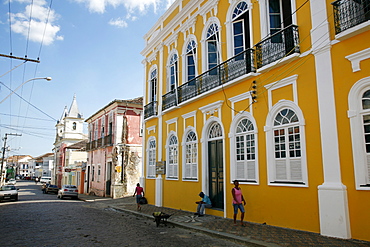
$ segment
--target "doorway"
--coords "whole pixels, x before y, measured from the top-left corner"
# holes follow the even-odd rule
[[[213,208],[224,209],[224,182],[223,159],[223,147],[222,130],[220,124],[214,123],[211,127],[208,135],[209,139],[208,144],[208,163],[209,191],[209,195],[212,202]]]

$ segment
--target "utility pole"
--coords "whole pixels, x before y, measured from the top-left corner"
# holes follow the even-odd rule
[[[4,138],[3,141],[4,139],[4,144],[2,156],[1,165],[1,180],[0,185],[3,185],[4,179],[3,169],[5,154],[6,149],[6,145],[7,137],[8,135],[21,136],[21,134],[6,133]]]
[[[2,54],[0,54],[0,57],[5,57],[9,58],[22,60],[26,61],[37,62],[35,63],[40,63],[40,62],[39,60],[31,59],[26,58],[28,57],[23,58],[10,55]]]

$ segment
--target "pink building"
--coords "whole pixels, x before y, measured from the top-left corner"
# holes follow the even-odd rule
[[[142,143],[142,117],[143,109],[141,97],[130,100],[114,100],[91,116],[84,121],[88,123],[89,139],[87,146],[88,156],[88,161],[86,171],[86,178],[85,193],[100,196],[118,198],[134,192],[135,185],[139,180],[141,173]]]

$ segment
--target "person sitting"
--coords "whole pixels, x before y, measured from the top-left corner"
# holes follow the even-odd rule
[[[212,206],[212,204],[210,198],[202,192],[200,192],[199,195],[202,199],[201,201],[197,201],[196,204],[198,204],[197,208],[197,212],[194,214],[197,215],[200,217],[204,216],[205,208],[211,208]]]

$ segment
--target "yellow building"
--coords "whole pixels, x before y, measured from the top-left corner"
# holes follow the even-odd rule
[[[233,217],[232,196],[233,180],[239,180],[246,200],[246,221],[319,233],[326,236],[370,240],[370,23],[370,0],[325,1],[321,0],[203,0],[176,0],[144,37],[146,45],[143,51],[145,72],[144,99],[144,175],[142,180],[149,203],[161,206],[194,211],[200,190],[211,197],[213,207],[205,213],[229,218]]]

